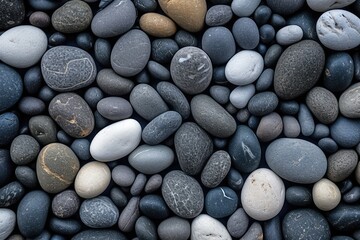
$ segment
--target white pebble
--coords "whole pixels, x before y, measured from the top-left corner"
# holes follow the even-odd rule
[[[276,37],[276,41],[281,45],[290,45],[295,43],[299,41],[303,38],[303,32],[302,28],[297,25],[289,25],[282,28],[277,32]]]
[[[246,107],[250,99],[255,93],[255,86],[252,84],[248,84],[250,85],[240,86],[236,87],[231,93],[229,98],[232,105],[234,105],[236,108],[241,109]]]
[[[307,0],[307,3],[310,8],[315,11],[319,12],[323,12],[327,11],[331,9],[339,9],[347,6],[351,4],[357,0]]]
[[[191,228],[191,240],[206,240],[210,239],[215,240],[230,240],[232,239],[229,233],[226,228],[221,222],[216,219],[211,217],[211,216],[204,214],[202,214],[198,216],[192,221]]]
[[[13,231],[15,227],[16,223],[16,215],[12,210],[5,208],[0,208],[0,239],[7,239],[7,238]]]
[[[336,184],[329,180],[325,178],[323,178],[314,184],[312,191],[313,199],[314,203],[320,210],[325,211],[329,211],[333,209],[340,203],[341,197],[341,193],[339,189]]]

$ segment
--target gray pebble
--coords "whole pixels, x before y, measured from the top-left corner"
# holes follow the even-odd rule
[[[136,220],[140,217],[139,204],[140,198],[138,197],[132,197],[129,201],[128,203],[121,213],[119,218],[118,225],[118,226],[121,231],[126,233],[134,230]]]
[[[278,30],[276,34],[276,42],[282,45],[291,45],[299,41],[303,38],[303,32],[302,28],[297,25],[288,25]]]
[[[136,196],[140,195],[144,188],[146,184],[147,178],[145,174],[139,173],[136,177],[130,189],[130,193],[132,196]]]
[[[286,137],[291,138],[295,138],[299,136],[301,131],[299,122],[298,122],[296,118],[292,116],[283,116],[282,121],[283,119],[283,123],[284,129],[283,127],[284,134]]]
[[[84,100],[86,101],[90,108],[95,109],[96,109],[97,104],[103,97],[104,99],[104,95],[101,89],[97,87],[92,87],[87,89],[84,95]]]
[[[110,59],[112,46],[110,42],[108,40],[100,38],[97,38],[94,45],[94,51],[95,59],[102,65],[107,67],[110,66]]]
[[[350,150],[342,149],[333,154],[328,157],[328,162],[327,175],[328,179],[334,182],[340,182],[344,180],[352,174],[356,167],[358,162],[358,156],[355,150]]]
[[[179,47],[181,48],[189,46],[193,46],[195,47],[198,45],[197,38],[192,34],[184,30],[179,30],[175,35],[175,40]]]
[[[273,83],[274,71],[273,69],[269,68],[268,68],[264,70],[257,81],[256,82],[256,90],[259,91],[265,91],[269,89]]]
[[[259,44],[260,38],[259,34],[259,30],[255,22],[255,21],[250,18],[246,17],[242,17],[237,20],[234,24],[232,28],[232,32],[236,41],[236,42],[241,48],[246,49],[248,50],[253,49]]]
[[[123,98],[119,97],[107,97],[100,100],[97,105],[97,111],[104,117],[108,119],[113,121],[117,121],[129,118],[133,113],[133,109],[130,103],[130,102]]]
[[[326,137],[319,140],[317,145],[318,145],[320,149],[326,153],[330,154],[334,153],[338,150],[338,146],[336,142],[331,138],[327,137]]]
[[[277,44],[274,44],[270,46],[266,52],[265,56],[264,57],[264,63],[265,67],[275,67],[275,66],[283,51],[282,47],[281,46]]]
[[[15,170],[15,175],[18,181],[27,188],[32,189],[34,189],[38,187],[39,185],[36,173],[33,169],[27,166],[17,166]]]
[[[237,114],[236,117],[237,120],[241,123],[245,123],[249,120],[250,114],[250,113],[247,108],[243,109],[240,109]]]
[[[126,78],[122,77],[115,73],[112,69],[104,68],[98,72],[96,79],[96,82],[101,90],[110,95],[117,96],[122,96],[127,94],[130,93],[134,86],[134,82]]]
[[[40,144],[45,145],[52,143],[57,141],[56,132],[56,125],[54,121],[48,116],[42,115],[32,117],[29,121],[29,127],[31,134]]]
[[[285,0],[267,0],[266,2],[269,7],[276,13],[283,15],[289,15],[294,13],[298,10],[302,8],[302,7],[305,3],[305,0],[289,0],[291,1]]]
[[[152,41],[151,57],[153,60],[162,64],[168,64],[179,49],[178,43],[174,40],[170,38],[160,38]],[[176,33],[175,38],[179,35],[184,30],[180,30]]]
[[[267,142],[273,140],[279,136],[282,133],[283,129],[283,124],[281,116],[277,113],[273,112],[269,114],[262,117],[258,126],[257,127],[256,134],[260,141],[265,142]]]
[[[48,224],[51,231],[56,234],[67,235],[67,236],[72,235],[74,235],[80,231],[82,227],[81,223],[78,220],[74,219],[61,219],[54,217],[50,218],[50,219]],[[52,240],[56,239],[56,235],[53,235],[51,239]]]
[[[242,240],[246,240],[261,239],[263,236],[263,231],[261,225],[257,222],[253,222],[245,234],[239,239]]]
[[[251,114],[257,116],[263,116],[268,114],[274,111],[277,107],[279,101],[278,98],[275,93],[268,91],[267,92],[263,92],[255,94],[249,101],[248,105],[248,109]]]
[[[41,114],[45,109],[46,108],[45,104],[41,99],[34,97],[28,96],[24,96],[26,97],[21,98],[18,104],[18,109],[19,109],[21,113],[32,116]]]
[[[356,187],[353,187],[350,191],[343,195],[343,200],[347,203],[355,203],[359,201],[360,199],[360,187],[358,186],[354,186]]]
[[[12,210],[5,208],[1,208],[0,211],[0,217],[1,221],[0,226],[0,238],[3,239],[10,239],[8,238],[7,238],[13,231],[15,229],[16,223],[16,215]]]
[[[302,207],[304,207],[311,206],[313,202],[311,190],[303,186],[292,186],[288,188],[287,188],[285,196],[287,202],[295,206]]]
[[[231,168],[227,176],[227,182],[228,186],[232,188],[232,189],[236,191],[240,191],[243,186],[244,182],[244,180],[241,175],[236,169],[232,168]]]
[[[148,218],[144,216],[142,216],[138,218],[135,224],[135,233],[139,240],[156,240],[157,238],[157,231],[155,223],[153,222]]]
[[[220,104],[226,104],[229,100],[230,94],[230,90],[228,87],[217,85],[212,85],[210,89],[210,96],[216,101]]]
[[[247,230],[249,225],[249,218],[247,214],[245,212],[243,208],[239,208],[230,216],[227,222],[227,231],[228,229],[230,235],[235,238],[239,238],[243,236]]]
[[[111,199],[117,207],[121,209],[125,207],[126,206],[128,202],[127,198],[125,194],[120,188],[114,187],[113,187],[110,192],[110,197]]]
[[[80,207],[80,199],[76,192],[72,190],[67,190],[55,195],[55,196],[52,201],[52,213],[56,216],[60,218],[68,218],[76,214]]]
[[[165,67],[159,63],[158,63],[154,61],[150,60],[147,65],[147,69],[152,77],[157,80],[162,81],[166,81],[170,80],[171,76],[170,75],[170,71]]]
[[[201,174],[201,181],[204,186],[209,188],[213,188],[219,185],[224,179],[228,173],[230,169],[231,165],[231,157],[226,151],[220,150],[213,153],[206,164]]]
[[[357,145],[360,141],[360,121],[357,120],[359,119],[351,119],[340,116],[339,116],[335,122],[330,126],[330,134],[333,139],[339,145],[345,148],[351,148]]]
[[[159,174],[155,174],[150,177],[147,182],[144,189],[145,193],[151,193],[156,191],[161,187],[163,179],[161,175]]]
[[[18,181],[14,181],[5,185],[1,188],[0,189],[0,207],[2,208],[11,206],[17,203],[22,199],[25,194],[25,189]]]
[[[320,87],[315,87],[309,91],[306,97],[306,103],[309,109],[320,122],[325,124],[329,124],[335,121],[338,115],[339,111],[339,107],[338,102],[334,94],[328,90],[324,88]]]
[[[133,183],[135,180],[135,176],[136,178],[134,171],[129,167],[125,165],[119,165],[112,169],[112,178],[114,182],[118,185],[122,187],[130,187]]]
[[[90,149],[90,141],[87,139],[75,139],[70,146],[73,151],[80,160],[86,161],[90,159],[91,158]]]
[[[28,164],[29,163],[36,159],[38,154],[40,151],[40,146],[39,144],[32,136],[28,135],[19,135],[12,141],[10,149],[10,153],[11,159],[15,164],[20,165]]]
[[[300,104],[300,110],[299,108],[298,118],[301,129],[301,131],[302,135],[307,136],[308,136],[312,135],[315,129],[315,123],[311,113],[305,104]]]
[[[165,240],[185,240],[189,239],[191,231],[190,224],[188,220],[175,216],[167,219],[166,219],[159,224],[157,231],[160,239]]]
[[[122,233],[120,231],[108,229],[89,229],[91,230],[86,230],[82,231],[74,236],[72,239],[73,240],[109,240],[113,239],[122,240],[127,240],[127,237]]]
[[[170,212],[165,202],[161,196],[159,195],[152,194],[150,195],[146,195],[141,198],[139,208],[140,206],[140,211],[146,216],[152,219],[157,219],[162,220],[168,218],[170,214]]]
[[[218,4],[220,5],[215,5],[208,9],[208,10],[205,17],[205,23],[209,26],[219,26],[224,25],[230,21],[233,16],[233,13],[230,6],[226,5]]]
[[[330,130],[328,126],[324,124],[319,123],[315,125],[315,129],[313,134],[311,136],[312,138],[319,139],[324,138],[329,136],[330,132]]]

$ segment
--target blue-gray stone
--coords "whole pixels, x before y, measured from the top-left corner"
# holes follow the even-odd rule
[[[276,35],[275,29],[269,24],[265,24],[260,27],[259,30],[260,39],[262,43],[267,44],[271,43],[274,39]]]
[[[124,234],[119,231],[110,229],[103,229],[99,230],[86,230],[79,233],[75,235],[72,239],[73,240],[110,240],[114,239],[121,240],[126,240],[128,239]]]
[[[18,73],[12,68],[4,64],[0,64],[0,112],[2,112],[8,109],[14,105],[18,102],[22,94],[23,90],[23,84],[22,79],[19,73]]]
[[[232,31],[234,37],[236,42],[241,48],[246,49],[254,49],[259,44],[260,38],[259,34],[259,30],[255,22],[255,21],[250,18],[246,17],[241,17],[243,18],[240,18],[233,24]]]
[[[110,66],[110,59],[112,46],[110,42],[108,40],[100,38],[97,38],[94,45],[94,51],[95,59],[102,65],[108,67],[106,66]]]
[[[292,186],[288,188],[287,188],[285,196],[287,202],[295,206],[304,207],[309,206],[313,203],[312,200],[312,195],[311,190],[303,186]]]
[[[357,119],[351,119],[340,116],[337,119],[330,127],[330,133],[331,137],[336,143],[342,147],[347,148],[351,148],[357,145],[360,141],[360,121]]]
[[[151,12],[155,11],[158,5],[156,0],[134,0],[134,4],[137,10],[138,10],[142,12]]]
[[[229,153],[232,159],[233,166],[238,170],[245,173],[249,173],[255,170],[259,166],[261,158],[261,148],[258,139],[255,134],[250,128],[245,125],[239,125],[234,135],[231,139],[229,143]]]
[[[235,191],[228,187],[216,187],[218,188],[211,189],[207,194],[205,198],[205,209],[208,215],[209,215],[215,218],[223,218],[229,216],[235,212],[237,208],[238,204],[238,197]]]
[[[298,119],[301,129],[301,131],[302,135],[307,136],[308,136],[312,135],[315,129],[315,123],[311,113],[307,106],[304,104],[300,104],[299,112],[298,115]]]
[[[97,104],[100,100],[104,98],[104,94],[100,88],[96,87],[92,87],[87,89],[84,95],[84,100],[86,101],[90,108],[95,109],[96,109]]]
[[[81,223],[77,220],[73,219],[62,219],[54,217],[52,217],[49,221],[49,226],[52,232],[56,233],[57,234],[69,236],[67,235],[74,235],[80,231],[81,231],[82,227]]]
[[[39,91],[42,85],[43,78],[42,76],[41,69],[39,66],[35,66],[30,68],[26,71],[26,72],[24,76],[24,89],[31,95],[36,95]]]
[[[267,6],[265,5],[261,5],[257,7],[254,13],[254,19],[255,21],[258,25],[259,26],[263,25],[269,21],[272,14],[272,10]]]
[[[122,77],[115,73],[112,69],[108,68],[104,68],[98,72],[96,81],[99,88],[106,93],[113,96],[122,96],[127,94],[130,93],[133,88],[135,84],[132,80]]]
[[[104,117],[108,119],[113,121],[117,121],[129,118],[131,117],[133,113],[133,109],[129,101],[124,98],[119,97],[115,97],[111,96],[113,97],[107,97],[100,100],[97,105],[97,111]]]
[[[316,31],[316,26],[317,18],[309,11],[302,11],[290,17],[287,21],[287,25],[296,25],[300,27],[303,31],[303,39],[307,39],[318,40],[317,34]]]
[[[15,204],[20,201],[20,200],[25,194],[25,189],[19,182],[15,181],[7,184],[1,188],[0,189],[0,207],[5,208],[3,207],[8,207]]]
[[[240,191],[243,186],[244,182],[243,178],[239,172],[236,169],[232,168],[231,168],[227,176],[227,183],[229,187],[236,191]]]
[[[281,15],[289,15],[294,13],[300,9],[301,9],[304,4],[305,4],[305,0],[266,0],[267,5],[272,9],[272,11]]]
[[[239,238],[244,235],[244,234],[248,228],[249,224],[249,218],[247,214],[245,212],[243,208],[239,208],[230,216],[227,222],[227,226],[226,224],[227,230],[228,230],[230,235],[235,238]]]
[[[138,239],[149,240],[156,240],[158,239],[157,234],[157,225],[152,221],[148,218],[144,216],[142,216],[138,218],[135,224],[135,232]]]
[[[269,89],[273,83],[274,71],[273,69],[269,68],[268,68],[264,70],[257,81],[256,82],[256,90],[259,91],[265,91]]]
[[[343,196],[343,201],[350,204],[353,204],[359,201],[360,199],[360,187],[358,186],[354,186],[352,189],[345,194]]]
[[[317,145],[318,145],[321,150],[328,154],[334,153],[338,150],[338,146],[336,142],[331,138],[327,137],[326,137],[319,140]]]
[[[86,51],[87,51],[91,50],[94,44],[94,40],[93,35],[92,35],[88,32],[82,32],[78,34],[77,33],[76,39],[76,43],[78,47]]]
[[[15,170],[15,175],[18,181],[27,188],[32,189],[34,189],[38,187],[39,185],[36,173],[33,169],[27,166],[17,166]]]
[[[0,149],[0,186],[3,186],[10,182],[11,177],[12,179],[13,171],[13,163],[11,160],[10,154],[9,150],[5,149]]]
[[[278,44],[274,44],[270,46],[266,52],[265,56],[264,57],[264,63],[265,67],[269,67],[274,68],[277,62],[281,55],[283,50],[281,46]]]
[[[147,65],[147,69],[152,77],[156,80],[159,81],[166,81],[170,80],[171,76],[170,75],[170,71],[164,66],[157,62],[150,60]]]
[[[286,115],[294,115],[298,113],[300,108],[300,105],[294,100],[290,101],[284,101],[280,103],[280,108],[279,110]]]
[[[18,104],[18,109],[19,109],[21,113],[31,116],[38,115],[45,111],[46,107],[44,102],[40,99],[35,97],[30,96],[26,96],[22,98],[21,98]]]
[[[36,10],[41,11],[46,11],[53,10],[59,7],[68,0],[62,0],[58,1],[52,0],[30,0],[28,1],[30,5],[30,6]]]
[[[85,161],[90,159],[91,158],[90,151],[90,141],[87,139],[76,139],[72,142],[71,147],[71,148],[76,155],[79,159]]]
[[[7,113],[0,114],[0,146],[10,144],[12,141],[17,135],[19,130],[19,121],[18,116],[11,112],[5,112]]]
[[[145,195],[145,196],[141,198],[139,206],[141,212],[146,216],[152,219],[165,219],[169,217],[170,213],[168,208],[165,202],[161,196],[153,194],[149,194],[151,195]]]
[[[230,93],[230,89],[228,87],[219,85],[213,85],[210,89],[210,96],[216,101],[220,104],[226,104],[229,100]]]
[[[32,136],[28,135],[19,135],[12,141],[10,149],[10,153],[11,159],[15,164],[20,165],[28,164],[36,159],[38,154],[40,151],[40,146],[39,144]]]
[[[315,125],[315,129],[314,132],[311,136],[312,138],[319,139],[327,137],[330,135],[330,129],[327,125],[319,123]]]
[[[176,41],[172,39],[168,38],[159,38],[161,39],[156,39],[152,41],[151,46],[151,57],[153,60],[158,62],[162,64],[166,64],[171,61],[172,58],[179,49],[179,47]]]
[[[121,209],[125,207],[126,206],[128,202],[127,198],[125,194],[121,189],[117,187],[113,187],[110,192],[110,197],[111,199],[117,207]]]
[[[50,36],[48,40],[50,46],[55,47],[53,46],[57,46],[64,45],[66,43],[67,39],[65,35],[59,32],[56,32],[51,35]]]
[[[230,169],[231,165],[231,157],[226,151],[220,150],[213,153],[206,164],[201,174],[201,181],[205,187],[212,188],[216,187],[217,186],[221,183],[228,173]]]
[[[274,93],[270,91],[266,91],[268,92],[263,92],[255,94],[249,101],[248,105],[248,109],[251,114],[258,117],[266,115],[272,113],[277,107],[279,102],[278,98],[275,93]]]
[[[175,34],[175,38],[174,36],[176,42],[180,48],[186,47],[188,46],[192,46],[196,47],[198,44],[196,36],[184,30],[180,30]]]
[[[228,83],[228,82],[226,78],[225,71],[225,65],[221,66],[214,67],[213,72],[213,76],[212,81],[217,84],[223,84]]]
[[[277,216],[271,219],[264,222],[263,233],[264,231],[264,239],[276,239],[281,240],[282,238],[282,236],[281,223],[280,218],[278,214]]]
[[[52,201],[52,212],[56,217],[63,218],[68,218],[72,216],[76,213],[77,213],[80,206],[80,199],[79,197],[74,190],[65,190],[56,195],[55,196]]]
[[[233,13],[230,6],[222,4],[218,4],[211,7],[208,10],[205,17],[205,22],[208,26],[212,27],[215,26],[219,26],[224,25],[230,21],[233,16]]]
[[[349,232],[360,229],[359,228],[360,222],[360,206],[358,205],[353,205],[339,204],[335,209],[331,210],[327,216],[327,220],[328,220],[332,228],[338,231],[345,232]]]

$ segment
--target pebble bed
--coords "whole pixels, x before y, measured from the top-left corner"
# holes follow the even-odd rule
[[[0,239],[19,240],[23,239],[54,240],[71,239],[208,240],[252,239],[360,240],[360,50],[360,0],[107,0],[0,0]]]

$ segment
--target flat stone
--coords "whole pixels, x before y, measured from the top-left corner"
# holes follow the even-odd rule
[[[298,121],[295,117],[291,116],[283,116],[282,120],[283,122],[283,131],[285,136],[289,138],[295,138],[299,136],[301,131],[300,126]]]
[[[25,6],[23,1],[21,0],[14,0],[16,1],[11,0],[1,1],[0,7],[3,11],[1,16],[0,19],[0,30],[6,30],[14,26],[21,24],[25,17]]]
[[[0,64],[0,99],[0,112],[2,112],[8,109],[16,104],[20,99],[23,92],[23,82],[21,77],[19,73],[18,73],[12,68],[4,64]]]
[[[302,135],[306,136],[310,136],[314,133],[315,127],[315,122],[313,117],[308,107],[304,104],[300,104],[299,112],[298,115],[298,119],[301,129],[301,131]]]
[[[55,217],[51,217],[49,221],[49,226],[50,230],[56,234],[63,235],[73,235],[77,233],[82,229],[82,225],[81,224],[78,220],[72,219],[60,219]]]
[[[122,209],[127,205],[128,201],[127,196],[125,194],[121,189],[117,187],[113,187],[110,192],[110,197],[111,199],[114,203],[119,209]]]
[[[35,11],[30,15],[29,20],[30,24],[36,27],[42,28],[46,28],[47,27],[51,24],[51,20],[50,16],[46,13],[42,11]]]
[[[290,45],[295,43],[299,41],[303,38],[303,31],[301,27],[297,25],[288,25],[278,30],[278,32],[276,34],[276,42],[282,45]]]
[[[232,239],[229,233],[226,228],[221,222],[216,219],[211,217],[211,216],[205,214],[201,214],[192,221],[191,228],[191,239],[194,240],[205,240],[209,238],[209,236],[210,236],[215,239],[230,240]]]
[[[155,174],[150,177],[147,182],[144,189],[145,193],[151,193],[156,191],[161,187],[163,179],[161,175],[159,174]]]
[[[151,44],[152,44],[151,48],[151,57],[153,60],[162,64],[166,64],[171,61],[171,60],[175,54],[179,49],[179,47],[178,42],[171,38],[157,38],[159,39],[154,39]],[[185,33],[189,34],[183,30],[179,30],[175,36],[175,39],[179,38],[179,34],[181,36],[180,40],[183,41],[189,41],[189,35],[184,36],[180,34],[182,33],[186,34]],[[193,38],[190,39],[190,41],[192,40],[196,41],[196,38],[195,38],[190,34],[190,38],[192,36]],[[186,45],[185,42],[184,45]],[[197,44],[192,44],[195,45]]]
[[[139,205],[140,198],[138,197],[132,197],[129,201],[125,208],[122,211],[119,218],[118,222],[118,226],[121,231],[126,233],[134,230],[135,225],[136,221],[140,216]]]
[[[158,229],[157,231],[160,239],[167,240],[174,240],[172,239],[181,240],[185,240],[189,239],[191,231],[191,229],[189,221],[185,219],[175,216],[166,219],[159,224]]]
[[[229,171],[231,166],[231,158],[229,154],[225,151],[221,150],[214,152],[209,159],[201,173],[201,181],[204,186],[209,188],[213,188],[218,186],[225,178]]]
[[[99,71],[96,78],[96,82],[101,90],[110,95],[117,96],[122,96],[127,94],[130,93],[134,86],[134,82],[126,78],[120,76],[115,73],[112,69],[106,68]]]
[[[312,0],[307,0],[307,5],[313,10],[319,12],[325,12],[331,9],[340,9],[346,7],[356,1],[354,0],[342,0],[338,1],[332,0],[324,0],[320,1]]]
[[[242,240],[259,239],[261,239],[263,236],[263,231],[261,226],[260,223],[256,222],[255,222],[251,224],[251,225],[245,234],[241,239]]]
[[[130,189],[130,194],[133,196],[137,196],[141,194],[144,189],[145,186],[147,181],[147,176],[142,173],[138,173]]]
[[[254,84],[247,84],[249,85],[239,86],[232,90],[230,94],[229,99],[231,103],[235,107],[239,109],[245,108],[247,105],[249,101],[254,95],[256,90]]]
[[[135,224],[135,231],[136,235],[139,239],[156,240],[157,238],[157,231],[155,223],[150,219],[145,216],[140,216],[137,220]]]
[[[352,150],[342,149],[333,154],[328,157],[328,162],[327,175],[328,179],[334,182],[340,182],[344,180],[352,174],[355,169],[358,162],[358,156],[355,150]]]
[[[209,90],[210,95],[214,100],[220,104],[226,104],[229,100],[230,94],[230,90],[228,87],[219,85],[213,85],[212,87],[211,85],[210,92]]]
[[[52,209],[52,213],[56,216],[60,218],[68,218],[72,216],[78,212],[80,205],[80,199],[76,192],[72,190],[67,190],[59,193],[53,198],[51,207]]]
[[[346,233],[346,232],[350,232],[358,229],[358,226],[360,222],[360,209],[358,205],[352,205],[340,204],[338,207],[329,212],[327,219],[332,227],[337,230]]]

